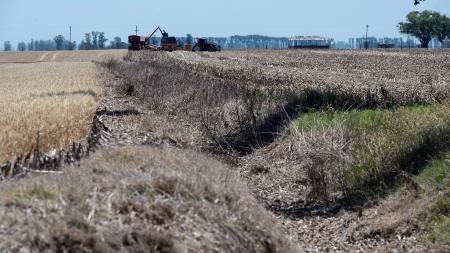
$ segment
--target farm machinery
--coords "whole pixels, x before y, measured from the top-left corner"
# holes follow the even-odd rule
[[[178,41],[176,37],[171,36],[164,30],[163,30],[158,26],[148,37],[144,36],[132,35],[128,36],[129,50],[136,50],[171,51],[181,50],[198,52],[199,51],[208,51],[212,52],[221,50],[220,46],[213,43],[208,43],[205,38],[199,38],[194,46],[187,44],[183,47],[180,46]],[[151,39],[158,30],[161,34],[161,46],[156,45],[151,43]]]
[[[199,38],[198,37],[197,42],[192,49],[194,52],[203,51],[207,51],[212,52],[221,51],[221,46],[214,43],[208,43],[206,38]]]
[[[158,26],[151,34],[151,35],[147,37],[143,36],[133,35],[128,36],[129,48],[129,50],[142,50],[144,49],[156,51],[161,50],[168,51],[172,51],[182,49],[180,48],[179,48],[177,39],[174,37],[169,36],[167,32],[163,30]],[[160,47],[154,44],[151,44],[151,40],[150,40],[157,31],[161,31],[160,32],[162,36],[161,42],[161,46]]]

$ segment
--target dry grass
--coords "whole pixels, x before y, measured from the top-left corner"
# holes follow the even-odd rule
[[[130,52],[124,61],[109,61],[106,65],[122,83],[123,94],[137,97],[144,101],[150,110],[190,125],[196,131],[201,128],[202,136],[194,146],[239,154],[245,154],[274,140],[274,133],[279,133],[289,120],[302,111],[331,107],[337,110],[345,110],[353,108],[387,108],[400,105],[425,104],[448,101],[450,93],[450,80],[449,67],[450,51],[413,51],[409,52],[381,51],[362,52],[358,51],[251,50],[214,53],[170,52]]]
[[[130,52],[123,63],[112,61],[105,65],[121,79],[124,94],[140,97],[156,114],[165,115],[202,132],[202,138],[198,138],[197,147],[213,147],[223,151],[237,151],[239,155],[246,154],[275,140],[277,135],[292,118],[309,111],[328,110],[342,112],[347,110],[364,108],[375,109],[421,104],[448,103],[450,94],[450,76],[449,67],[450,51],[336,51],[270,50],[245,50],[214,53],[168,52]],[[348,155],[342,150],[349,148],[344,137],[333,134],[347,132],[330,129],[329,134],[319,130],[316,134],[297,135],[299,148],[296,159],[310,164],[310,181],[325,182],[314,180],[314,171],[321,167],[323,171],[315,176],[330,179],[329,188],[317,184],[315,192],[320,188],[325,192],[336,191],[333,180],[341,182],[337,185],[348,184],[342,177],[346,169],[336,169],[349,156],[359,161],[353,166],[365,168],[359,170],[355,168],[351,173],[356,182],[382,172],[397,170],[411,159],[410,154],[422,144],[422,140],[438,132],[433,131],[421,137],[409,129],[423,130],[431,127],[416,124],[435,121],[420,116],[412,118],[407,113],[396,130],[374,131],[372,137],[366,138],[364,126],[356,138],[367,141],[352,149],[365,151]],[[326,176],[330,169],[336,167],[335,173]],[[396,127],[394,121],[385,124]],[[338,137],[338,143],[328,140]],[[399,115],[406,113],[400,109]],[[439,119],[446,118],[439,114]]]
[[[40,134],[40,151],[48,151],[54,148],[66,148],[73,142],[86,137],[89,132],[93,117],[101,97],[101,90],[98,84],[98,72],[95,64],[87,62],[82,63],[72,62],[48,62],[46,63],[14,64],[0,64],[0,71],[0,95],[0,115],[2,119],[0,129],[0,144],[2,148],[0,152],[0,160],[3,161],[19,154],[24,154],[36,145],[38,131]]]
[[[307,184],[309,187],[309,194],[308,198],[313,199],[322,199],[330,196],[345,189],[346,183],[345,172],[353,158],[347,153],[350,143],[351,137],[351,133],[341,121],[332,128],[323,127],[322,129],[315,129],[311,131],[305,131],[302,129],[295,129],[293,130],[291,143],[295,158],[300,164],[297,169],[304,171],[308,180]]]
[[[301,199],[341,199],[343,192],[354,197],[368,199],[389,194],[412,175],[420,172],[424,163],[435,154],[447,149],[450,144],[450,104],[437,104],[435,105],[402,107],[394,109],[337,111],[323,111],[303,113],[298,116],[284,136],[265,148],[257,150],[242,160],[243,175],[248,181],[249,185],[268,206],[277,202],[287,205]],[[253,169],[262,165],[267,169],[262,173]]]
[[[2,218],[0,222],[0,250],[22,251],[105,252],[117,251],[124,252],[296,252],[283,237],[266,212],[255,201],[235,173],[228,167],[200,155],[174,149],[168,149],[130,146],[125,148],[114,148],[97,152],[88,160],[82,162],[79,169],[66,168],[63,175],[27,178],[18,182],[6,182],[0,185],[0,211]]]
[[[353,51],[314,51],[292,50],[252,50],[248,51],[226,51],[218,53],[209,53],[195,54],[180,51],[172,53],[155,54],[143,53],[134,53],[127,56],[133,61],[169,66],[176,65],[184,71],[198,71],[217,78],[236,81],[242,84],[247,82],[253,86],[266,92],[278,92],[278,96],[291,93],[300,94],[307,90],[312,90],[322,94],[334,94],[336,101],[326,101],[324,102],[343,104],[349,106],[364,106],[392,104],[402,105],[414,103],[429,103],[448,99],[450,76],[449,69],[450,51],[400,52],[393,52],[373,51],[369,52]]]
[[[140,97],[155,113],[176,119],[183,124],[189,124],[193,130],[201,129],[203,138],[198,138],[197,147],[213,147],[223,151],[236,151],[241,155],[272,142],[292,118],[309,111],[331,110],[343,113],[348,110],[391,108],[421,104],[448,104],[450,93],[450,75],[449,68],[450,50],[428,51],[357,51],[249,50],[214,53],[169,52],[130,52],[124,62],[111,62],[105,65],[121,80],[124,94]],[[439,138],[442,129],[447,127],[447,106],[442,106],[436,118],[422,117],[421,111],[413,117],[404,110],[400,110],[396,119],[383,122],[381,126],[389,126],[393,129],[372,127],[373,133],[363,127],[357,130],[359,142],[352,149],[353,154],[344,154],[342,150],[348,148],[343,137],[331,133],[345,133],[331,129],[329,134],[319,131],[307,138],[299,137],[298,145],[299,149],[296,160],[308,160],[311,166],[310,172],[317,171],[316,167],[324,167],[323,171],[315,176],[339,181],[345,185],[348,181],[341,178],[346,169],[335,169],[336,174],[326,175],[331,167],[339,167],[343,156],[349,156],[357,160],[347,178],[353,178],[352,183],[386,172],[400,171],[414,160],[414,153]],[[440,125],[435,129],[425,122],[433,122]],[[329,190],[321,189],[325,192],[335,191],[338,187],[330,186]],[[338,136],[339,142],[327,140]],[[310,145],[303,146],[305,138]],[[324,186],[317,185],[316,190]],[[327,185],[336,185],[331,182]]]
[[[318,238],[324,229],[334,228],[327,221],[315,231],[306,224],[297,224],[298,218],[313,216],[312,220],[323,221],[315,216],[336,214],[342,206],[343,193],[360,201],[357,205],[367,204],[365,197],[384,197],[404,181],[409,182],[410,174],[420,172],[425,161],[448,144],[450,78],[449,67],[450,51],[337,51],[245,50],[216,53],[164,52],[132,52],[122,61],[111,61],[104,64],[121,84],[123,98],[141,102],[156,115],[169,118],[171,124],[163,126],[166,132],[181,126],[187,126],[183,133],[189,136],[184,140],[195,148],[214,148],[222,153],[241,155],[240,159],[228,159],[238,162],[243,176],[256,197],[269,208],[281,216],[280,220],[287,222],[286,217],[293,218],[294,233],[299,232],[299,239],[316,236],[307,232],[316,233]],[[409,214],[396,207],[399,217],[389,220],[384,217],[374,218],[389,225],[379,230],[388,237],[395,233],[391,228],[408,222],[404,215],[419,215],[423,210],[414,211],[422,202],[418,201]],[[344,242],[356,247],[371,240],[364,236],[356,241]],[[340,221],[334,235],[339,235],[346,226],[345,219]],[[315,243],[333,244],[338,241],[322,238],[320,242],[307,242],[313,247]],[[329,114],[343,117],[333,118],[332,124],[322,122]],[[298,118],[297,126],[285,131],[290,121]],[[318,121],[305,126],[304,115]],[[396,247],[400,248],[405,245],[399,241]],[[349,208],[356,207],[350,202]],[[347,216],[355,216],[352,211]],[[418,244],[412,235],[411,240]]]
[[[435,104],[437,105],[402,107],[390,110],[356,110],[344,112],[314,112],[302,115],[298,119],[293,126],[296,143],[297,159],[302,158],[303,149],[308,149],[313,153],[313,157],[318,155],[329,163],[326,170],[332,174],[331,179],[322,176],[320,181],[332,187],[318,187],[325,189],[334,188],[332,192],[336,192],[336,188],[356,190],[365,193],[381,193],[383,186],[393,186],[398,181],[402,181],[403,173],[417,173],[430,156],[447,149],[450,143],[450,106],[446,104]],[[323,168],[322,163],[314,166],[315,176],[320,175]],[[307,138],[313,134],[327,138]],[[332,157],[325,151],[332,149]],[[312,191],[317,191],[317,187],[313,187]]]

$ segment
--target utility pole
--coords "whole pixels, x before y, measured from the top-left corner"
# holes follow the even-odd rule
[[[365,46],[366,51],[369,47],[368,36],[368,32],[369,26],[367,23],[366,28],[366,33],[365,44],[364,43]]]
[[[69,26],[69,41],[68,50],[73,50],[73,45],[71,37],[72,32],[72,28],[73,27]]]
[[[138,35],[138,31],[139,31],[137,26],[136,24],[135,31],[136,35]]]

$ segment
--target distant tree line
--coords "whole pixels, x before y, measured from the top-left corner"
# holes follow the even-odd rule
[[[288,37],[274,37],[258,35],[251,35],[243,36],[235,35],[228,38],[219,38],[211,37],[207,39],[213,42],[219,44],[223,48],[287,48],[289,44]]]
[[[98,32],[94,31],[89,33],[85,33],[84,39],[78,44],[75,41],[71,42],[66,39],[63,35],[58,35],[53,38],[53,40],[32,40],[28,43],[22,42],[18,43],[17,48],[18,51],[41,51],[64,50],[76,50],[115,49],[128,49],[128,42],[123,42],[121,38],[117,36],[112,39],[108,46],[107,44],[108,40],[103,32]],[[273,37],[258,35],[251,35],[243,36],[235,35],[230,37],[207,37],[208,41],[216,43],[223,48],[235,49],[238,48],[288,48],[288,37]],[[196,40],[191,34],[188,34],[184,37],[179,37],[177,38],[181,46],[187,43],[191,44],[195,44]],[[12,47],[10,41],[4,41],[4,51],[11,51]],[[160,45],[161,37],[152,37],[150,41],[153,44]]]
[[[234,49],[269,48],[287,48],[289,43],[288,38],[286,37],[272,37],[260,35],[249,35],[245,36],[235,35],[230,37],[206,37],[208,41],[218,44],[221,48]],[[177,37],[177,40],[182,47],[186,44],[190,44],[192,45],[196,43],[196,39],[190,34],[188,34],[184,37]],[[161,37],[153,37],[149,40],[151,44],[160,45]]]
[[[437,12],[427,11],[419,12],[415,11],[407,14],[407,21],[399,23],[400,32],[411,35],[418,38],[422,47],[428,47],[430,41],[434,38],[440,41],[442,46],[444,40],[450,38],[450,18]],[[84,39],[78,44],[74,41],[69,41],[62,35],[57,35],[51,40],[32,40],[28,43],[22,42],[18,43],[17,49],[19,51],[73,50],[77,49],[82,50],[109,49],[124,49],[128,48],[128,43],[122,41],[121,37],[114,37],[109,44],[104,32],[93,31],[89,33],[85,33]],[[235,35],[230,37],[207,37],[208,41],[213,42],[224,48],[234,49],[239,48],[247,49],[252,48],[287,48],[290,40],[286,37],[274,37],[258,35],[251,35],[243,36]],[[181,46],[187,43],[191,44],[195,44],[194,38],[190,33],[185,36],[177,38]],[[405,42],[399,41],[393,43],[398,47],[411,47],[411,39]],[[9,41],[4,41],[4,51],[12,51],[12,46]],[[149,43],[160,45],[161,37],[152,37]],[[374,48],[377,44],[389,42],[385,39],[379,42],[374,38],[370,40]],[[358,48],[358,46],[353,45],[352,48]],[[334,46],[339,48],[339,45]]]
[[[27,43],[22,41],[17,44],[17,51],[43,51],[66,50],[74,50],[78,48],[80,50],[110,49],[128,49],[128,43],[122,42],[121,38],[117,36],[111,41],[109,45],[105,44],[108,40],[103,32],[93,31],[89,33],[85,33],[84,39],[77,45],[76,41],[70,41],[66,39],[63,35],[56,35],[53,39],[45,40],[32,40]],[[13,49],[10,41],[5,41],[3,47],[4,51],[12,51]]]
[[[10,41],[5,41],[4,44],[4,51],[11,51],[12,49],[12,47]]]

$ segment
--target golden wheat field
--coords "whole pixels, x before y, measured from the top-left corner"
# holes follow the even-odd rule
[[[94,59],[101,60],[106,57],[114,58],[124,54],[124,51],[112,50],[111,51],[75,52],[9,52],[0,54],[0,84],[0,147],[0,161],[10,160],[17,155],[25,153],[35,146],[39,132],[40,149],[45,152],[55,148],[66,148],[73,142],[85,138],[89,132],[93,117],[101,97],[101,89],[98,83],[99,75],[96,64],[90,61]],[[14,62],[33,62],[19,64]]]

